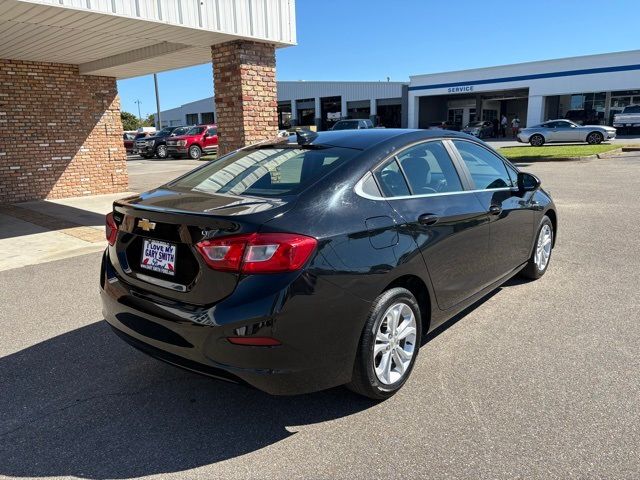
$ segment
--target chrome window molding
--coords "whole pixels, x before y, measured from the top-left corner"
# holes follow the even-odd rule
[[[357,183],[354,188],[356,194],[361,197],[372,200],[384,200],[388,201],[393,200],[402,200],[445,196],[475,193],[486,192],[509,191],[517,192],[519,190],[515,187],[507,187],[491,189],[483,189],[463,190],[451,192],[443,192],[423,194],[388,197],[380,196],[380,197],[367,194],[363,190],[363,183],[368,180],[369,177],[374,176],[370,170]]]

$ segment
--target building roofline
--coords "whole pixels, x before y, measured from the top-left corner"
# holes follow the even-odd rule
[[[419,80],[437,76],[447,75],[462,74],[462,73],[472,75],[481,72],[489,72],[514,67],[540,66],[563,62],[576,59],[591,59],[615,56],[634,54],[640,55],[640,50],[628,50],[622,51],[577,56],[552,59],[539,60],[509,64],[505,64],[486,67],[482,67],[441,72],[435,72],[423,74],[410,75],[410,84],[415,80]]]

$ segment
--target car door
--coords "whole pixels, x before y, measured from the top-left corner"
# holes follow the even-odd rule
[[[473,184],[476,196],[479,200],[484,211],[488,213],[490,220],[490,243],[487,267],[491,274],[491,280],[495,281],[525,262],[530,256],[534,231],[534,210],[537,206],[531,203],[531,192],[519,192],[515,170],[489,148],[472,141],[456,139],[452,142],[461,161],[465,168],[465,173]],[[508,169],[514,170],[510,176]]]
[[[215,127],[209,127],[206,131],[204,142],[204,149],[209,150],[213,149],[218,145],[217,128]]]
[[[564,121],[555,121],[555,137],[554,141],[559,142],[571,142],[580,141],[580,128],[572,122]]]
[[[374,171],[374,176],[387,200],[403,220],[400,231],[414,238],[421,252],[434,289],[438,306],[444,310],[453,307],[478,291],[490,281],[485,263],[489,252],[489,219],[485,209],[460,174],[456,158],[451,156],[448,141],[434,140],[417,144],[402,151]]]

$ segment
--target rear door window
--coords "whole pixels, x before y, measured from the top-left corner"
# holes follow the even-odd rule
[[[410,191],[403,174],[401,171],[398,163],[395,158],[395,157],[375,172],[375,175],[381,190],[386,197],[391,197],[406,196],[410,195]]]
[[[467,167],[477,190],[505,188],[511,188],[513,184],[502,159],[487,149],[475,143],[466,141],[454,140],[453,142]]]
[[[445,147],[440,141],[431,141],[414,146],[402,152],[397,157],[414,195],[461,191],[463,188],[459,176]]]

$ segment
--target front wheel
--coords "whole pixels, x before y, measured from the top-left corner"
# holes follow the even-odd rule
[[[355,362],[352,380],[346,387],[359,394],[377,400],[383,400],[393,395],[404,385],[412,370],[420,347],[421,335],[421,316],[419,306],[413,294],[406,289],[398,287],[386,291],[375,300],[361,335]]]
[[[194,160],[196,160],[200,158],[202,154],[202,151],[200,147],[196,145],[194,145],[189,148],[189,157]]]
[[[536,134],[531,137],[529,141],[532,146],[540,146],[544,145],[545,141],[545,139],[542,135]]]
[[[594,145],[602,143],[604,139],[604,136],[599,132],[591,132],[587,137],[587,143],[591,145]]]
[[[165,145],[159,145],[156,150],[156,154],[159,159],[165,159],[168,157],[168,153],[167,148]]]
[[[526,266],[521,272],[521,276],[531,279],[538,279],[544,275],[548,267],[553,247],[553,237],[554,239],[553,225],[550,219],[545,215],[538,231],[533,252]]]

